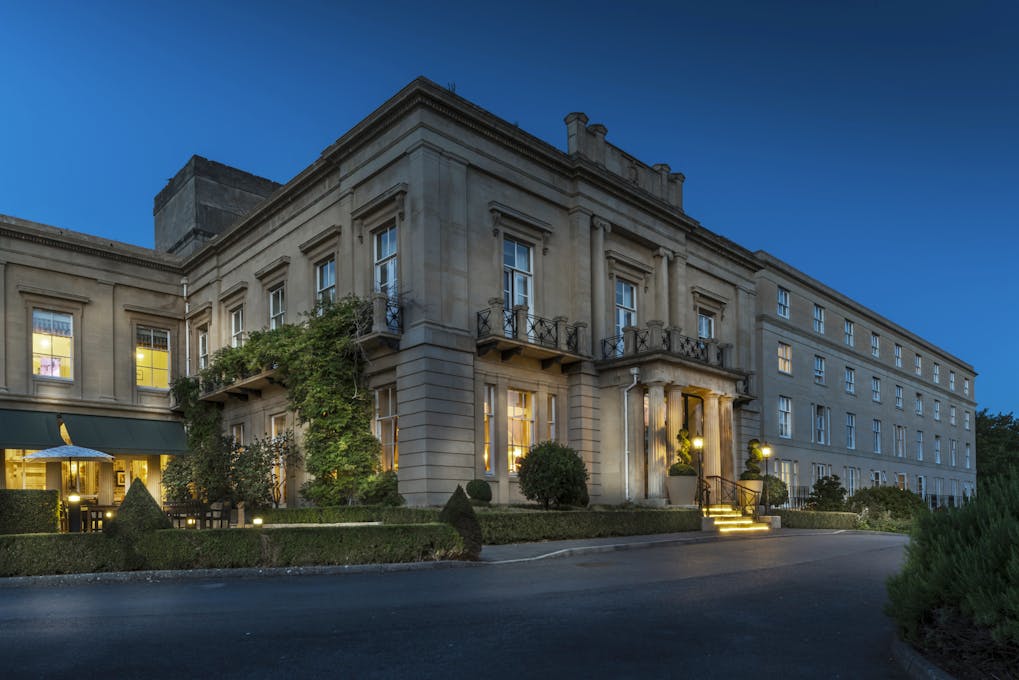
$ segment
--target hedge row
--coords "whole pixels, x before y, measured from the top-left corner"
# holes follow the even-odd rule
[[[0,534],[52,533],[59,531],[59,493],[55,490],[26,490],[0,489]]]
[[[859,524],[859,515],[849,512],[829,512],[787,509],[774,509],[771,513],[781,517],[781,524],[783,528],[815,529],[857,529]]]
[[[35,534],[0,537],[0,576],[19,576],[137,570],[375,564],[459,558],[463,551],[463,543],[456,531],[444,524],[346,527],[316,527],[208,530],[204,531],[163,530],[140,535],[136,541],[130,542],[102,534]]]
[[[534,541],[664,533],[700,530],[700,513],[695,510],[586,510],[552,511],[492,508],[478,510],[477,515],[483,534],[483,543],[490,545]],[[437,521],[439,510],[430,508],[409,508],[378,506],[343,506],[320,508],[293,508],[269,510],[260,514],[266,524],[332,523],[337,522],[378,521],[384,524],[397,523],[408,524]]]
[[[431,508],[414,508],[372,505],[356,505],[350,506],[266,509],[250,515],[262,517],[264,524],[325,524],[347,522],[381,522],[385,524],[408,524],[433,523],[438,521],[439,510]]]

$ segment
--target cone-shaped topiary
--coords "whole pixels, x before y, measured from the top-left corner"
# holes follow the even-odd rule
[[[466,554],[465,557],[469,559],[479,559],[482,545],[482,535],[481,528],[473,508],[462,487],[459,484],[439,515],[439,520],[452,525],[462,537]]]
[[[169,519],[149,492],[144,483],[136,477],[127,492],[114,520],[107,524],[103,531],[112,535],[119,534],[131,534],[171,528],[171,523]]]

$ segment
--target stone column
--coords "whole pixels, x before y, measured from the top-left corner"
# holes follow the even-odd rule
[[[627,473],[629,489],[629,499],[633,501],[641,501],[646,498],[645,481],[645,470],[646,456],[644,447],[645,435],[643,389],[639,385],[630,390],[627,397],[627,402],[629,436],[628,440],[629,456]]]
[[[162,486],[162,477],[161,460],[159,455],[150,455],[146,457],[147,465],[147,472],[146,485],[147,489],[154,499],[161,505],[163,497]]]
[[[724,478],[735,480],[742,468],[736,464],[736,457],[734,448],[733,425],[733,397],[724,395],[719,397],[720,423],[720,451],[721,473]]]
[[[600,347],[601,339],[606,337],[606,316],[607,304],[606,293],[607,277],[605,255],[605,235],[610,231],[610,224],[605,220],[596,217],[592,220],[591,257],[592,324],[591,333],[593,351],[597,353]]]
[[[719,394],[710,393],[704,396],[704,472],[705,476],[721,475],[720,420]]]
[[[669,292],[669,268],[668,263],[672,255],[671,251],[664,248],[659,248],[654,254],[655,264],[656,290],[655,319],[666,323],[670,323],[669,312],[670,308],[669,301],[670,297]]]
[[[683,408],[682,388],[674,385],[668,388],[666,395],[667,400],[666,427],[666,433],[668,457],[667,462],[669,464],[676,462],[677,438],[679,431],[685,427],[683,420],[684,413]]]
[[[664,500],[666,496],[665,481],[668,453],[666,425],[666,408],[664,383],[656,382],[648,386],[649,405],[648,412],[648,426],[649,430],[647,462],[647,499],[659,499]]]

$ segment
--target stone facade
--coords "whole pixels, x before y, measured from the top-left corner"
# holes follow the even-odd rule
[[[770,427],[773,351],[764,340],[764,310],[781,263],[752,252],[707,230],[683,211],[683,176],[663,164],[647,165],[606,141],[607,129],[577,112],[566,117],[567,151],[562,151],[422,78],[402,90],[323,152],[317,160],[283,186],[196,157],[156,197],[157,247],[177,255],[146,255],[166,266],[166,280],[139,271],[138,287],[175,311],[173,373],[197,372],[217,348],[241,341],[249,331],[302,320],[322,296],[374,296],[373,332],[362,340],[371,353],[369,380],[379,403],[378,433],[385,446],[385,463],[398,467],[401,493],[414,505],[441,504],[456,486],[476,477],[490,479],[496,503],[519,501],[513,462],[532,444],[552,437],[573,446],[588,464],[592,502],[665,503],[664,477],[681,427],[705,437],[704,472],[736,478],[748,439],[771,435]],[[225,427],[247,439],[295,425],[283,390],[265,376],[207,396],[223,404]],[[285,497],[294,504],[306,475],[292,470]],[[125,362],[112,354],[96,366],[116,376]],[[942,353],[944,367],[972,378],[972,369]],[[6,313],[7,338],[23,333]],[[244,214],[228,229],[228,213]]]

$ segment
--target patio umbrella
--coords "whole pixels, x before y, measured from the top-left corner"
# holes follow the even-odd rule
[[[113,460],[113,456],[93,449],[72,445],[65,445],[43,450],[24,456],[24,460],[43,461],[47,460],[88,461],[104,462]],[[80,490],[80,474],[76,476],[76,491]]]

